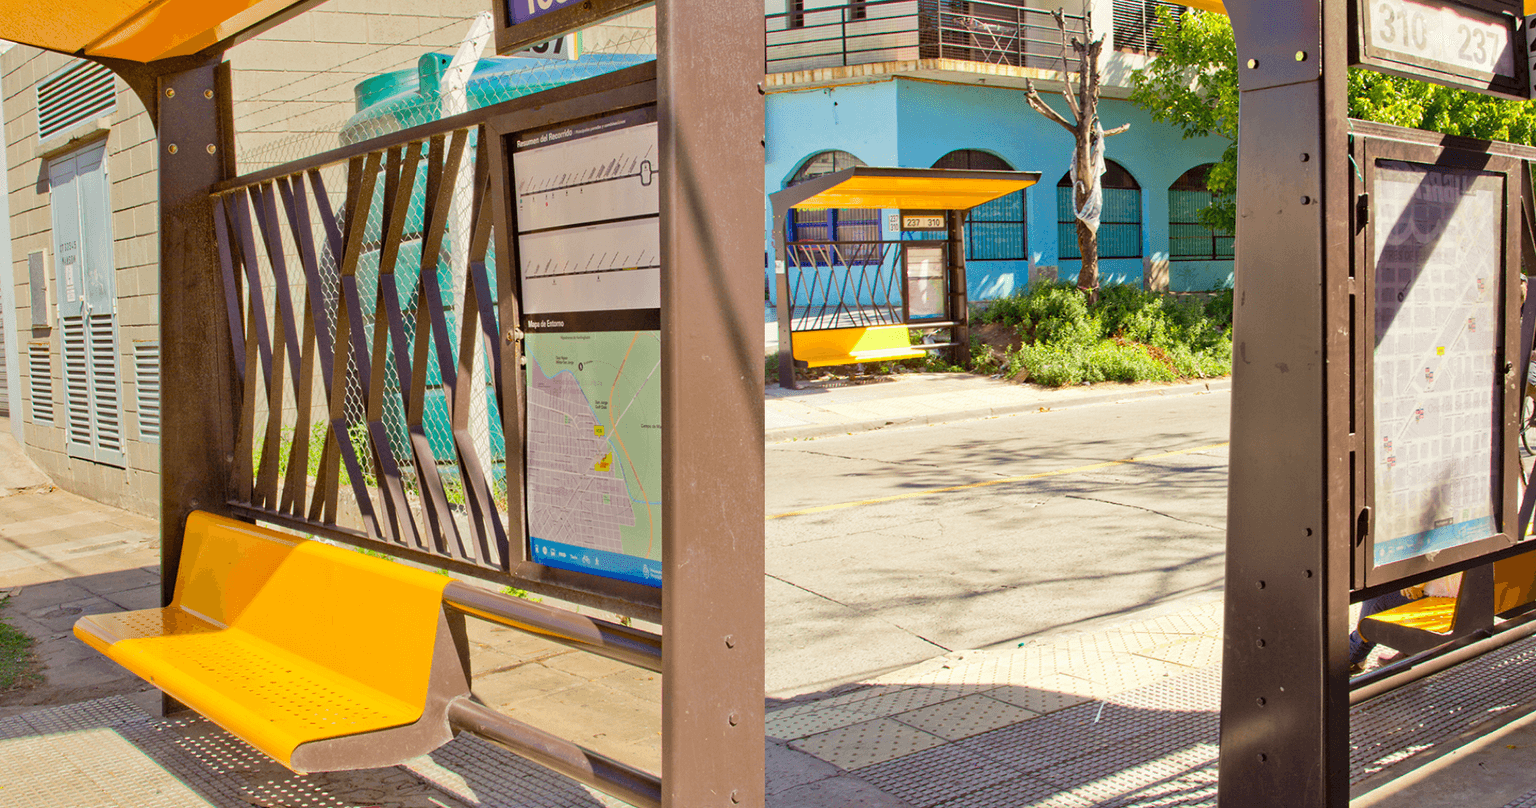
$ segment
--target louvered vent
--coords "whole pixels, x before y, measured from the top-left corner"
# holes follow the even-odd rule
[[[160,349],[158,341],[140,341],[135,344],[134,356],[139,430],[140,439],[147,442],[158,442],[160,435]]]
[[[93,445],[89,396],[90,390],[88,371],[88,347],[84,319],[82,315],[62,317],[63,332],[62,349],[66,415],[66,428],[69,441],[88,448]]]
[[[97,437],[96,445],[99,449],[111,452],[121,451],[124,444],[122,430],[122,413],[113,314],[91,314],[89,318],[91,331],[90,348],[91,373],[93,378],[92,391],[94,395]]]
[[[1114,41],[1116,49],[1160,54],[1162,50],[1157,38],[1164,27],[1157,10],[1167,8],[1171,19],[1176,22],[1182,15],[1185,6],[1161,0],[1114,0],[1113,9]]]
[[[98,118],[115,110],[116,91],[113,73],[108,68],[94,63],[79,61],[61,70],[39,84],[37,89],[38,101],[37,109],[40,139],[45,140],[80,124]]]
[[[32,423],[51,425],[55,424],[55,412],[54,395],[51,374],[51,359],[49,342],[30,342],[28,347],[29,385],[31,400]]]

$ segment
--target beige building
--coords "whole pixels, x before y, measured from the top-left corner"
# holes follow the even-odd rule
[[[159,510],[159,409],[159,390],[157,157],[154,130],[142,103],[124,82],[96,64],[17,45],[0,55],[0,107],[4,117],[6,190],[0,204],[9,203],[9,260],[0,262],[0,386],[0,417],[9,414],[12,430],[31,458],[64,488],[105,503],[148,514]],[[351,111],[355,84],[379,73],[412,67],[425,52],[452,53],[468,31],[472,17],[489,7],[483,0],[442,0],[428,4],[395,0],[333,0],[231,50],[240,171],[330,149]],[[380,14],[388,4],[399,11]]]

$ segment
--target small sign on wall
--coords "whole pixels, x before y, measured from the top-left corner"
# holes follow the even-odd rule
[[[943,231],[947,229],[947,217],[945,211],[931,210],[901,210],[901,230],[906,231]]]

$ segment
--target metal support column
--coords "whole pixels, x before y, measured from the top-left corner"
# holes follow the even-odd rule
[[[763,388],[759,282],[756,267],[761,255],[763,102],[756,85],[761,80],[762,12],[750,4],[687,0],[660,0],[657,6],[662,283],[662,427],[664,524],[663,555],[663,805],[672,808],[764,805]]]
[[[162,419],[161,446],[161,561],[162,603],[169,604],[174,590],[186,516],[194,508],[224,514],[230,493],[237,399],[225,306],[214,242],[213,208],[208,194],[212,185],[224,178],[230,139],[220,123],[229,119],[228,82],[219,82],[221,53],[198,64],[159,76],[156,86],[157,131],[160,228],[160,324]]]
[[[784,389],[797,389],[794,369],[792,321],[794,310],[791,286],[788,274],[789,258],[785,235],[786,218],[794,215],[792,211],[775,211],[773,218],[773,241],[775,248],[774,281],[777,297],[776,317],[778,336],[778,373],[780,386]]]
[[[1219,788],[1219,803],[1230,808],[1323,808],[1348,804],[1348,624],[1350,517],[1348,509],[1349,369],[1348,339],[1350,190],[1348,185],[1345,74],[1347,23],[1343,0],[1314,0],[1283,3],[1231,0],[1226,4],[1236,36],[1242,98],[1240,141],[1235,329]]]
[[[948,250],[947,284],[948,290],[948,319],[957,324],[951,328],[953,346],[949,349],[952,364],[970,367],[969,311],[965,243],[963,226],[966,210],[947,210],[946,215]]]

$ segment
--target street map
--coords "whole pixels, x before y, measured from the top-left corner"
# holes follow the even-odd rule
[[[659,584],[661,548],[660,334],[656,331],[599,332],[530,334],[526,339],[528,364],[528,518],[534,561],[585,570],[652,585]]]
[[[513,138],[512,169],[516,200],[528,404],[526,423],[526,488],[530,558],[541,564],[659,587],[662,575],[660,282],[661,278],[656,110],[644,107],[571,124],[520,133]]]
[[[1495,423],[1500,410],[1495,395],[1495,365],[1499,331],[1503,194],[1501,178],[1472,171],[1381,161],[1372,194],[1375,247],[1374,452],[1375,484],[1374,562],[1381,565],[1469,543],[1496,534]]]

